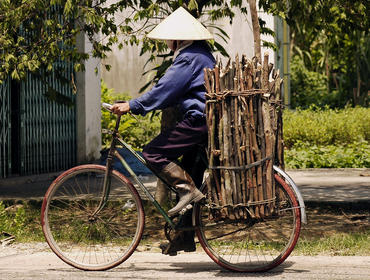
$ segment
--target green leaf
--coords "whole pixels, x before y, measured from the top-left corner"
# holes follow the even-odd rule
[[[196,10],[198,10],[198,4],[196,0],[190,0],[188,5],[188,9],[191,11]]]
[[[229,57],[229,55],[222,45],[221,46],[218,42],[214,42],[214,44],[216,48],[216,50],[220,52],[223,56],[228,57]]]
[[[64,14],[69,15],[71,13],[72,7],[72,0],[66,0],[66,2],[64,8]]]
[[[20,80],[20,77],[18,71],[15,69],[14,69],[11,74],[12,79],[16,80]]]

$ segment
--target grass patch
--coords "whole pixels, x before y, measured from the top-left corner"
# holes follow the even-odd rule
[[[40,218],[41,202],[34,201],[22,202],[15,202],[0,201],[0,233],[4,232],[11,235],[15,236],[16,242],[25,242],[44,241],[44,237],[42,231]]]
[[[364,208],[354,209],[350,206],[345,206],[325,205],[319,204],[306,207],[308,223],[303,225],[298,243],[293,254],[304,255],[322,255],[345,256],[353,256],[355,255],[370,256],[370,211]]]
[[[357,255],[368,256],[370,255],[370,231],[359,233],[337,233],[332,235],[314,239],[306,237],[300,238],[300,239],[296,247],[295,246],[294,254],[299,255],[320,255],[343,256],[353,256]]]

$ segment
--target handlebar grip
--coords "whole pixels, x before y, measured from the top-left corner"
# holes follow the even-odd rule
[[[102,103],[102,107],[110,111],[111,111],[113,105],[112,105],[108,103]]]

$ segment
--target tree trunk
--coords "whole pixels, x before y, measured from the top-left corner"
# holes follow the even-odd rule
[[[254,39],[254,49],[255,55],[258,59],[258,62],[261,63],[261,44],[260,33],[260,29],[256,4],[256,0],[248,0],[250,6],[250,10],[252,22],[253,31]]]

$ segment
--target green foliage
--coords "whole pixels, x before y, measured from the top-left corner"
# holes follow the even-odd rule
[[[89,0],[1,0],[0,5],[0,84],[4,81],[10,79],[18,80],[27,78],[28,72],[45,83],[46,95],[51,100],[68,105],[73,104],[72,100],[60,93],[58,88],[52,88],[48,81],[51,75],[63,83],[67,82],[75,93],[76,88],[71,77],[66,77],[57,73],[66,73],[65,68],[73,66],[75,72],[85,70],[84,62],[91,57],[106,58],[107,54],[116,46],[120,49],[130,45],[140,45],[142,55],[146,53],[150,54],[148,62],[153,61],[157,57],[165,58],[155,68],[150,70],[155,72],[152,80],[141,89],[142,92],[153,83],[157,82],[171,63],[170,53],[164,41],[160,40],[151,40],[145,36],[163,19],[180,6],[187,8],[195,17],[200,19],[205,26],[214,26],[216,40],[209,40],[210,45],[214,51],[218,51],[223,55],[228,55],[218,40],[228,41],[227,33],[219,27],[215,27],[212,21],[227,17],[232,22],[234,15],[233,9],[239,9],[244,16],[248,13],[244,1],[236,0],[229,1],[221,0],[170,0],[166,1],[144,0],[120,0],[116,1],[104,0],[95,1]],[[92,50],[86,51],[78,48],[78,40],[82,38],[82,33],[87,36],[92,46]],[[103,65],[108,71],[112,65]]]
[[[119,132],[127,143],[131,145],[135,149],[140,149],[156,136],[160,133],[160,115],[156,114],[141,116],[136,116],[136,120],[133,116],[127,114],[122,116]],[[115,101],[122,100],[128,101],[132,98],[127,94],[119,93],[115,93],[113,89],[108,89],[105,83],[101,82],[101,101],[107,103],[113,104]],[[116,115],[112,114],[106,110],[102,109],[102,117],[101,124],[103,129],[113,130],[116,122]],[[102,142],[103,148],[109,147],[111,140],[111,135],[107,134],[102,134]]]
[[[316,72],[320,75],[326,75],[329,100],[333,102],[332,107],[342,107],[348,103],[355,105],[367,106],[369,101],[368,93],[370,86],[369,80],[370,72],[370,12],[369,5],[360,0],[329,0],[325,1],[315,0],[288,1],[272,0],[259,0],[260,4],[264,10],[276,15],[282,16],[290,26],[292,49],[292,57],[298,56],[309,72]],[[295,92],[302,95],[308,91]],[[304,106],[308,103],[302,104],[298,103],[299,106]]]
[[[90,57],[105,58],[107,53],[117,44],[120,49],[127,45],[141,44],[142,52],[161,53],[168,50],[162,41],[148,39],[145,36],[157,23],[181,5],[187,6],[194,16],[199,17],[203,14],[207,14],[212,21],[224,17],[233,18],[234,14],[231,8],[236,7],[246,14],[246,10],[241,1],[196,0],[173,0],[165,1],[143,0],[139,1],[127,0],[112,1],[104,0],[95,1],[87,0],[30,0],[26,1],[18,0],[2,0],[0,4],[0,44],[2,48],[0,55],[0,82],[4,80],[10,75],[14,79],[22,79],[26,77],[27,72],[37,72],[41,69],[51,72],[56,66],[55,62],[62,61],[72,62],[76,71],[84,71],[84,61]],[[78,49],[76,42],[80,33],[86,34],[92,44],[93,48],[91,52],[84,52]],[[95,34],[99,33],[100,37]]]
[[[289,149],[297,143],[307,142],[313,145],[344,145],[356,142],[366,141],[370,142],[370,109],[368,108],[357,107],[353,108],[348,107],[344,109],[326,109],[326,110],[315,107],[312,107],[306,110],[299,109],[295,111],[285,110],[283,115],[284,131],[284,141],[287,148]]]
[[[370,144],[365,141],[360,142],[356,142],[346,145],[341,145],[337,146],[331,145],[313,145],[307,142],[298,142],[291,148],[285,151],[285,163],[288,168],[370,168]]]
[[[315,107],[304,110],[300,109],[293,111],[285,110],[283,115],[284,129],[284,142],[286,147],[285,154],[285,162],[288,168],[341,168],[370,167],[370,109],[358,107],[341,109],[342,110],[326,109],[325,110]]]
[[[0,201],[0,233],[5,232],[9,234],[14,235],[17,241],[42,240],[41,226],[39,220],[39,213],[40,205],[33,205],[30,201],[29,203],[17,204],[10,203],[6,204]]]
[[[304,64],[303,60],[298,56],[294,56],[291,61],[291,107],[294,108],[299,107],[304,108],[308,108],[313,104],[317,106],[322,107],[333,104],[333,100],[335,99],[335,93],[328,93],[327,82],[327,77],[324,75],[318,72],[308,70]]]

